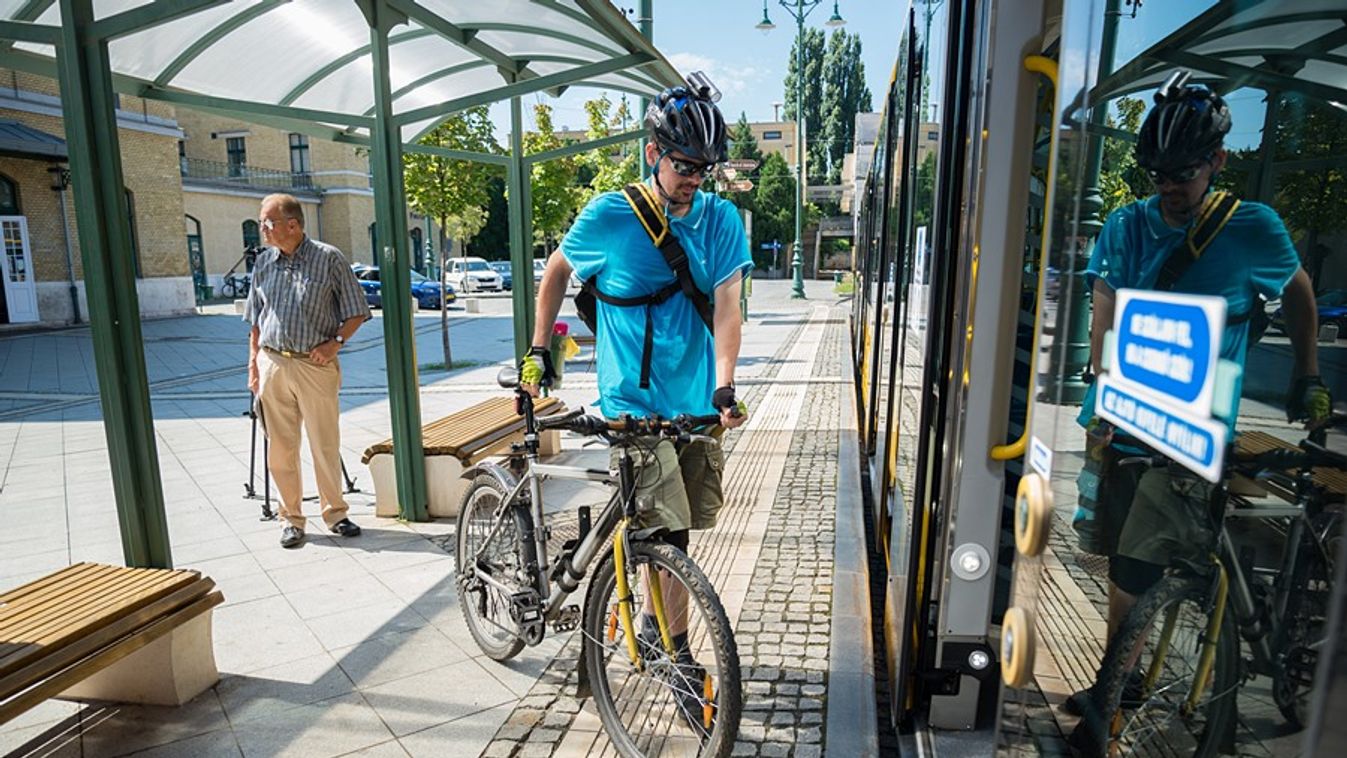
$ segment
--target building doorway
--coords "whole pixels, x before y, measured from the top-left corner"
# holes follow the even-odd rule
[[[0,216],[0,244],[4,247],[0,258],[0,274],[3,278],[6,323],[32,323],[38,321],[37,299],[26,217],[17,215]]]
[[[200,305],[209,299],[211,295],[206,273],[200,221],[190,215],[185,215],[187,247],[189,259],[189,264],[195,291],[197,304]]]

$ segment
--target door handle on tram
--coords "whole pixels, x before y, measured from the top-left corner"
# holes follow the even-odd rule
[[[1029,379],[1023,433],[1012,443],[993,446],[990,451],[990,456],[993,460],[1006,461],[1022,457],[1025,453],[1031,433],[1031,421],[1040,329],[1042,317],[1042,306],[1046,284],[1046,264],[1048,248],[1059,131],[1050,119],[1049,153],[1045,178],[1044,211],[1037,273],[1038,283],[1030,350]],[[1058,84],[1058,62],[1042,55],[1029,55],[1024,60],[1024,66],[1029,71],[1041,74],[1049,80],[1055,98]]]

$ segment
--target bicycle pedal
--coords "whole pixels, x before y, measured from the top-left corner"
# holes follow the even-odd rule
[[[573,604],[563,607],[558,617],[553,623],[553,629],[554,633],[568,632],[573,631],[579,627],[580,619],[580,609],[578,605]]]

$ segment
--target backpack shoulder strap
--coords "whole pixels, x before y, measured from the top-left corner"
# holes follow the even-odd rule
[[[1197,218],[1180,244],[1176,245],[1163,266],[1153,289],[1168,292],[1200,257],[1232,217],[1241,202],[1231,194],[1222,190],[1209,193],[1204,201]]]
[[[648,186],[642,183],[632,183],[624,187],[623,194],[676,278],[684,294],[690,301],[708,330],[714,333],[713,305],[707,295],[697,287],[690,272],[686,253],[670,228],[667,219]]]

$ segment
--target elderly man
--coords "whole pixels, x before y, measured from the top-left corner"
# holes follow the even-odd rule
[[[299,449],[301,424],[308,434],[324,521],[331,532],[348,538],[360,534],[361,528],[347,518],[348,507],[342,496],[338,393],[341,379],[338,352],[371,314],[362,291],[341,251],[307,236],[301,203],[288,194],[272,194],[263,199],[258,221],[268,247],[258,256],[244,318],[251,324],[248,385],[260,404],[269,445],[268,466],[280,496],[280,514],[284,521],[281,545],[289,549],[301,545],[305,536]]]

